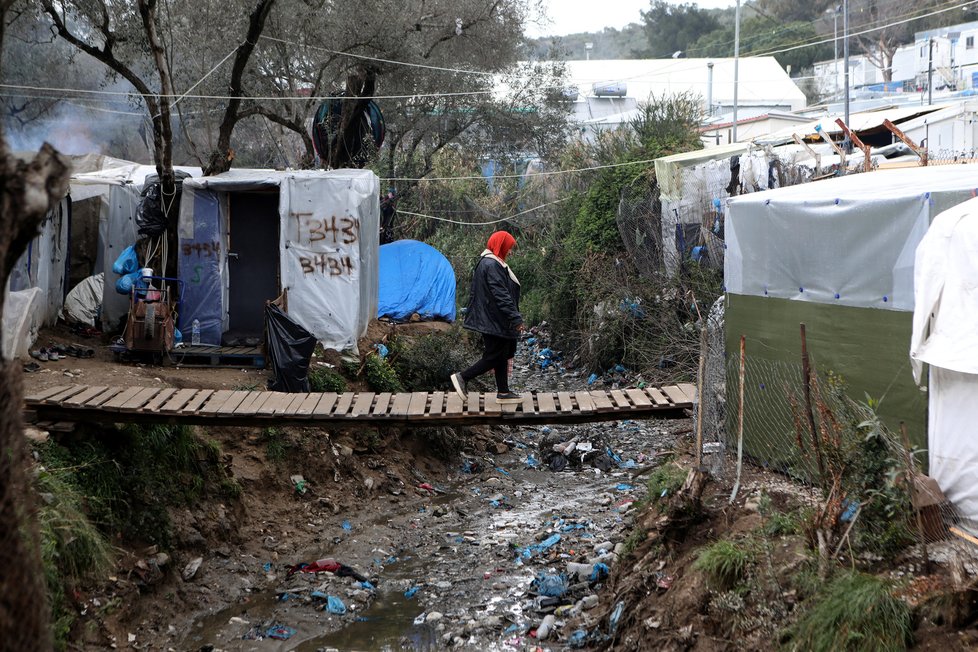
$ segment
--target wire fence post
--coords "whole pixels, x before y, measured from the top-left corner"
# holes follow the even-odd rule
[[[745,345],[745,336],[741,334],[740,341],[739,389],[738,431],[737,450],[737,458],[736,477],[729,501],[731,505],[736,498],[739,489],[742,471],[743,461],[743,429],[744,407],[745,365],[746,364]]]
[[[701,328],[700,339],[700,352],[698,370],[698,382],[696,402],[696,469],[702,469],[703,442],[703,422],[705,379],[706,371],[706,362],[708,342],[707,335],[707,323],[704,321]]]
[[[817,462],[821,481],[824,486],[825,478],[825,471],[818,431],[815,421],[811,398],[811,372],[810,361],[807,346],[806,328],[805,324],[801,323],[800,328],[803,383],[803,392],[805,404],[805,409]]]

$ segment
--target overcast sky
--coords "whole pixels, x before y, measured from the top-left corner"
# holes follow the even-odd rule
[[[640,11],[648,8],[651,0],[544,0],[549,19],[549,25],[544,20],[540,26],[530,25],[527,31],[531,37],[564,35],[574,33],[599,31],[606,27],[619,29],[632,22],[641,22]],[[734,5],[735,0],[699,0],[695,3],[702,8],[720,8]]]

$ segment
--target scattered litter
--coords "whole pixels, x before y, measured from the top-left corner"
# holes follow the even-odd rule
[[[624,610],[624,601],[619,601],[615,606],[609,618],[609,622],[610,632],[613,634],[616,630]]]
[[[337,615],[342,615],[346,613],[346,606],[340,598],[331,595],[327,597],[327,602],[326,609],[329,613]]]
[[[297,630],[291,627],[283,625],[274,625],[266,630],[266,637],[277,640],[287,640],[296,634]]]
[[[522,553],[522,557],[528,559],[532,557],[536,554],[544,553],[559,542],[561,539],[561,534],[554,534],[538,544],[532,544],[523,549]]]
[[[303,495],[308,491],[307,482],[301,474],[295,474],[290,477],[290,479],[296,492],[301,495]]]
[[[404,592],[404,596],[409,599],[413,598],[417,593],[420,589],[420,586],[413,586]]]
[[[348,520],[344,520],[341,525],[342,529],[346,531],[350,531],[352,530],[352,526]]]

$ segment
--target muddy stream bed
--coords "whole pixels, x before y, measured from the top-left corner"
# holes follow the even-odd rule
[[[633,469],[650,463],[658,452],[669,449],[682,422],[623,422],[567,426],[502,429],[496,432],[497,454],[461,459],[445,477],[427,479],[432,488],[409,487],[405,492],[364,501],[359,510],[323,515],[311,506],[308,523],[289,523],[290,528],[317,532],[313,545],[297,550],[283,544],[289,536],[270,527],[259,554],[207,555],[197,582],[219,586],[224,605],[198,613],[188,625],[174,632],[164,650],[303,650],[522,650],[539,646],[563,650],[574,633],[562,627],[570,618],[580,627],[597,628],[601,610],[594,608],[605,577],[629,533],[632,505],[645,494],[643,483],[632,479]],[[516,373],[517,389],[573,389],[585,386],[583,380],[556,369],[528,369],[525,351]],[[290,567],[333,559],[347,570],[331,573],[289,572]],[[575,452],[553,461],[553,445],[575,441]]]

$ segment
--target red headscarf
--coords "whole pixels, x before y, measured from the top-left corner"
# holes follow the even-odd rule
[[[496,231],[489,237],[486,248],[503,261],[509,252],[516,243],[515,238],[507,232],[503,231]]]

